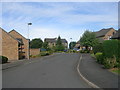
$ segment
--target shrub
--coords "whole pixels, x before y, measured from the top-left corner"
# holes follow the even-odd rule
[[[103,64],[103,59],[104,61],[103,54],[100,52],[99,52],[95,54],[95,56],[97,60],[98,63]]]
[[[114,55],[119,63],[120,54],[119,51],[120,53],[120,47],[119,49],[120,43],[120,41],[116,40],[107,40],[103,42],[103,52],[104,58],[112,58]]]
[[[1,64],[6,63],[8,62],[8,58],[4,56],[0,56],[0,62]]]
[[[85,53],[85,51],[83,50],[81,50],[80,53]]]
[[[115,56],[111,58],[106,58],[104,61],[104,67],[108,69],[115,67],[116,63],[116,57]]]
[[[96,54],[98,52],[103,52],[103,48],[102,44],[97,44],[97,45],[93,47],[93,53]]]

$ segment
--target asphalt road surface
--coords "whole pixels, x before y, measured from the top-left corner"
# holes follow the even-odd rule
[[[76,67],[77,66],[80,55],[78,54],[66,54],[62,53],[64,54],[58,54],[52,57],[46,58],[41,60],[40,58],[34,62],[30,63],[30,62],[20,66],[14,67],[9,69],[3,70],[3,88],[91,88],[88,84],[81,79],[77,72]]]

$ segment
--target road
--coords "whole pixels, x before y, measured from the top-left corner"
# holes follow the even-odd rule
[[[62,53],[64,54],[58,54],[52,57],[46,58],[41,60],[40,58],[34,62],[25,64],[20,66],[14,67],[9,69],[3,70],[3,88],[91,88],[88,84],[81,79],[77,72],[76,67],[77,66],[80,55],[78,54],[66,54]]]

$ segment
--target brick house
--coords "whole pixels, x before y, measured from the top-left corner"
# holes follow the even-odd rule
[[[120,40],[120,28],[112,37],[111,39],[116,39]]]
[[[30,41],[24,38],[24,37],[14,30],[10,31],[9,33],[4,30],[5,29],[0,28],[1,36],[0,34],[1,38],[0,42],[1,41],[0,43],[1,45],[0,51],[0,55],[5,56],[10,60],[18,60],[24,58],[28,58],[27,55],[28,57],[27,52],[28,54],[28,41]]]
[[[28,59],[29,57],[29,52],[30,54],[29,47],[29,40],[27,39],[19,33],[17,31],[13,30],[12,30],[8,33],[22,43],[20,44],[19,45],[19,59],[26,58]]]
[[[57,46],[56,45],[57,38],[45,38],[44,41],[47,42],[48,42],[49,47],[52,48],[53,46]],[[68,43],[66,39],[61,39],[62,44],[65,46],[66,49],[68,47]]]
[[[96,38],[98,38],[100,43],[101,43],[105,40],[110,40],[112,36],[114,36],[116,34],[116,30],[112,28],[107,28],[109,29],[101,29],[100,31],[94,32],[96,34]],[[80,46],[80,41],[78,41],[75,46],[75,48],[82,50],[86,48],[85,47],[81,45]],[[92,49],[92,47],[87,47],[90,49]]]
[[[96,36],[96,38],[98,38],[101,44],[104,40],[110,40],[112,36],[116,33],[116,30],[112,28],[107,28],[109,29],[102,29],[99,31],[95,32]]]

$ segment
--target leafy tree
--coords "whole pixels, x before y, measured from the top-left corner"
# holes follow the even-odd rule
[[[98,44],[98,40],[95,35],[95,33],[89,31],[85,31],[81,38],[80,37],[80,41],[81,45],[86,47],[87,50],[89,48],[87,47],[92,47]]]
[[[43,42],[42,47],[46,49],[48,49],[48,42],[44,41],[46,42]]]
[[[70,42],[69,47],[71,49],[73,49],[75,47],[76,43],[77,42]]]
[[[43,41],[39,38],[35,38],[34,40],[33,38],[31,42],[30,40],[30,48],[41,48],[43,43]]]
[[[63,51],[65,49],[64,45],[62,45],[61,37],[59,36],[56,42],[55,52],[56,51]]]

